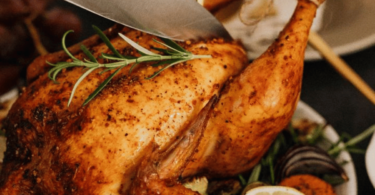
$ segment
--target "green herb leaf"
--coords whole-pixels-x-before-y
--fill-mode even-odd
[[[335,175],[324,174],[322,178],[324,180],[334,186],[337,185],[344,183],[345,181],[342,177]]]
[[[311,135],[307,137],[307,142],[312,145],[315,145],[318,141],[322,139],[323,135],[324,128],[327,126],[323,125],[317,125],[317,127],[313,130]]]
[[[88,70],[82,75],[81,76],[77,81],[74,86],[71,93],[70,97],[68,101],[68,108],[70,104],[72,100],[72,99],[74,96],[74,94],[78,86],[86,76],[88,76],[91,72],[95,70],[97,68],[92,68]]]
[[[240,174],[239,173],[238,177],[242,186],[245,186],[246,185],[246,181],[244,177]]]
[[[178,62],[182,60],[179,59],[172,59],[168,60],[164,60],[156,63],[151,66],[155,67],[163,65],[171,64],[180,63]]]
[[[259,179],[262,167],[261,164],[257,164],[253,169],[247,183],[248,184],[258,181],[259,181]]]
[[[164,38],[159,38],[166,44],[161,43],[163,45],[164,45],[169,48],[173,48],[173,49],[178,51],[182,53],[186,53],[187,51],[182,47],[175,42],[171,40]],[[159,43],[161,42],[157,41]]]
[[[366,152],[366,150],[358,148],[346,148],[347,151],[354,154],[365,154]]]
[[[349,146],[353,146],[371,135],[375,132],[375,125],[373,125],[371,126],[363,132],[355,137],[349,140],[349,141],[342,145],[336,145],[335,147],[328,151],[328,154],[332,155],[336,155],[343,150],[347,149]]]
[[[187,60],[183,59],[181,60],[175,61],[175,62],[168,65],[164,67],[158,71],[156,72],[152,75],[150,77],[146,78],[147,80],[152,79],[158,75],[163,71],[166,69],[171,67],[176,64],[186,61]]]
[[[120,58],[109,54],[102,53],[101,56],[101,58],[111,60],[120,61],[124,59],[124,58]],[[124,57],[127,59],[130,59],[128,57]],[[132,58],[135,59],[135,58],[136,57]]]
[[[114,47],[111,43],[107,36],[100,30],[97,26],[93,25],[93,28],[101,39],[108,47],[113,53],[114,54],[118,57],[121,58],[123,57]]]
[[[299,141],[298,136],[294,128],[291,123],[289,123],[288,128],[289,131],[295,144],[299,144]]]
[[[124,66],[120,67],[113,73],[102,83],[99,86],[94,92],[90,94],[88,98],[87,98],[83,104],[83,106],[87,105],[94,97],[96,97],[97,94],[108,84],[111,80]]]
[[[168,54],[172,55],[175,53],[171,52],[169,51],[171,50],[161,48],[153,47],[152,49],[156,50],[164,54]]]
[[[120,37],[124,39],[124,40],[138,51],[144,54],[145,55],[159,55],[157,54],[156,54],[150,51],[139,45],[130,39],[126,37],[126,36],[121,33],[118,33]]]
[[[63,49],[65,52],[70,58],[74,60],[79,60],[75,58],[69,51],[66,46],[65,42],[66,38],[69,33],[74,32],[73,30],[70,30],[65,33],[64,34],[62,40],[62,45]]]
[[[133,70],[139,63],[134,63],[129,70],[129,73],[130,75]]]
[[[86,46],[82,45],[80,47],[81,49],[85,54],[92,62],[97,62],[95,63],[99,62],[97,60],[90,52],[87,48]]]

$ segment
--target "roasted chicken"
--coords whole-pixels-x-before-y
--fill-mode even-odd
[[[110,73],[99,74],[100,70],[91,74],[79,85],[71,105],[67,108],[67,102],[73,86],[82,73],[82,68],[72,68],[66,70],[58,76],[59,85],[51,81],[47,76],[48,65],[44,61],[54,62],[66,60],[67,56],[60,52],[40,57],[29,66],[28,73],[29,84],[12,108],[4,122],[7,138],[7,148],[0,180],[0,194],[6,195],[27,194],[198,194],[180,185],[181,179],[197,175],[205,175],[211,178],[232,176],[251,169],[267,150],[275,137],[290,120],[299,99],[302,77],[304,53],[309,30],[317,8],[322,1],[299,0],[295,13],[290,22],[281,33],[279,37],[262,56],[249,65],[243,48],[236,41],[225,41],[219,38],[210,40],[188,41],[180,44],[185,48],[195,54],[207,54],[213,57],[209,59],[197,59],[169,68],[153,79],[149,80],[143,79],[158,70],[148,64],[142,64],[129,75],[128,69],[123,69],[100,94],[86,106],[81,106],[84,100]],[[151,49],[158,44],[151,40],[156,37],[123,27],[115,27],[106,31],[116,49],[125,55],[140,55],[116,34],[120,31],[146,48]],[[111,52],[96,36],[84,42],[96,56]],[[79,52],[77,45],[69,49],[80,59],[85,58],[84,54]]]

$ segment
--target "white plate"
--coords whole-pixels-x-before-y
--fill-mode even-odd
[[[369,177],[375,189],[375,168],[374,164],[375,160],[375,134],[373,134],[371,141],[367,149],[366,154],[365,161],[366,159],[366,166],[368,174]]]
[[[13,88],[13,89],[9,91],[2,95],[0,95],[0,103],[2,103],[6,101],[11,100],[17,97],[19,92],[18,92],[17,88]]]
[[[337,195],[357,195],[357,180],[354,165],[352,161],[351,157],[349,153],[345,151],[344,151],[342,152],[341,152],[337,159],[339,163],[340,162],[346,161],[350,163],[348,163],[343,166],[343,168],[349,178],[349,181],[335,187],[335,192],[336,190]],[[294,115],[294,118],[299,119],[307,119],[320,124],[325,124],[325,119],[321,116],[314,110],[306,104],[305,103],[300,101],[298,105],[297,109]],[[324,132],[326,137],[331,141],[335,142],[340,139],[339,138],[338,134],[336,132],[331,126],[327,126]]]
[[[3,102],[9,101],[14,102],[18,95],[18,90],[15,88],[2,95],[0,95],[0,103],[5,103]],[[4,162],[3,161],[4,154],[6,146],[6,141],[5,137],[1,136],[0,137],[0,163]],[[0,109],[0,122],[2,118],[6,118],[5,117],[8,112],[9,107],[8,109]]]
[[[312,28],[313,30],[318,32],[323,38],[333,49],[337,54],[341,55],[351,53],[366,48],[375,44],[375,22],[372,21],[375,17],[375,4],[374,0],[327,0],[319,9]],[[293,11],[297,0],[274,0],[275,14],[264,19],[256,25],[255,31],[253,26],[246,26],[241,23],[238,16],[238,12],[234,13],[233,10],[238,10],[239,3],[234,3],[218,13],[218,17],[234,38],[242,40],[248,51],[248,57],[252,59],[256,58],[267,49],[270,44],[276,37],[290,17]],[[305,56],[306,60],[310,60],[321,59],[320,55],[313,49],[308,46]],[[246,0],[249,1],[265,1],[263,0]],[[229,13],[230,17],[223,17]]]

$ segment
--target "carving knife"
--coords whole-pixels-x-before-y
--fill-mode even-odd
[[[207,38],[214,37],[221,37],[227,39],[231,39],[229,34],[220,22],[209,12],[195,0],[66,0],[66,1],[106,18],[123,25],[158,36],[180,41],[191,39]]]

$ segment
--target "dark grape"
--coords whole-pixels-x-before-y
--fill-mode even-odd
[[[49,0],[0,0],[0,23],[7,24],[13,24],[21,21],[28,17],[33,13],[37,13],[35,14],[41,13],[45,10],[48,4]]]
[[[9,86],[17,81],[20,76],[19,72],[27,67],[36,57],[45,52],[44,48],[49,52],[54,52],[61,49],[61,38],[66,31],[73,29],[76,32],[69,37],[72,40],[78,39],[82,30],[79,18],[71,11],[58,7],[63,5],[56,4],[52,4],[52,0],[0,0],[0,94],[9,89]],[[37,50],[36,44],[39,46]],[[26,77],[24,75],[20,77]]]
[[[14,58],[21,57],[21,56],[26,54],[28,50],[33,49],[32,45],[30,45],[31,41],[30,39],[27,31],[22,24],[18,24],[5,26],[0,24],[0,38],[1,36],[0,43],[0,61],[13,59]]]
[[[81,22],[77,15],[75,14],[71,11],[66,9],[56,7],[52,9],[47,11],[39,17],[36,19],[35,24],[40,30],[55,41],[60,41],[62,36],[66,31],[70,30],[74,30],[75,33],[70,36],[70,38],[74,38],[75,39],[79,38],[81,31],[82,31],[81,26]]]
[[[0,63],[0,95],[6,92],[15,86],[19,77],[20,72],[22,68],[21,66],[17,66],[16,64],[6,64]]]

